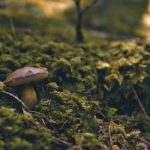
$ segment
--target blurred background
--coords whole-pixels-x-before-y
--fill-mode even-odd
[[[76,19],[77,14],[75,5],[73,0],[12,0],[0,0],[0,34],[8,32],[14,34],[33,34],[37,35],[48,36],[54,39],[72,40],[74,39]],[[131,38],[140,37],[144,38],[149,36],[150,32],[150,6],[149,0],[99,0],[84,16],[84,33],[87,39],[93,39],[97,40],[104,39],[124,39]],[[86,7],[90,2],[92,0],[81,0],[81,4],[82,8]]]

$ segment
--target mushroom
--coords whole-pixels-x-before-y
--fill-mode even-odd
[[[48,77],[48,73],[47,69],[38,68],[34,67],[25,67],[18,69],[9,75],[4,82],[5,85],[12,86],[18,86],[20,85],[18,92],[18,95],[20,98],[29,109],[31,109],[36,105],[37,101],[37,95],[35,90],[33,86],[33,82],[38,81],[40,81]]]

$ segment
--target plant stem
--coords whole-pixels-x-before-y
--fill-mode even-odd
[[[136,91],[132,85],[131,87],[132,91],[138,103],[141,110],[145,116],[148,121],[150,122],[150,118],[145,110],[145,109]]]
[[[23,101],[13,94],[9,92],[5,91],[0,91],[3,93],[12,97],[20,103],[24,109],[28,112],[30,112],[28,108]]]
[[[111,133],[111,128],[109,124],[108,128],[108,132],[109,142],[110,150],[113,150],[112,138]]]

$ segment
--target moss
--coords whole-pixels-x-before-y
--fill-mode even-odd
[[[23,145],[28,149],[43,149],[58,148],[65,149],[80,143],[82,148],[89,149],[103,148],[108,149],[110,146],[108,142],[110,137],[109,136],[111,129],[112,146],[118,149],[125,149],[126,144],[133,148],[138,147],[138,138],[142,135],[146,135],[150,130],[147,122],[141,119],[141,117],[134,117],[133,114],[139,114],[140,109],[131,90],[131,86],[133,85],[149,115],[149,77],[148,73],[149,69],[149,54],[144,44],[139,46],[135,43],[125,42],[114,42],[102,44],[88,43],[87,44],[71,45],[65,43],[50,41],[46,39],[44,40],[38,37],[30,36],[23,37],[17,40],[13,39],[9,36],[5,36],[0,39],[3,49],[7,49],[2,52],[0,61],[2,65],[0,65],[0,72],[1,70],[0,80],[3,81],[9,73],[19,67],[28,66],[38,66],[48,68],[49,74],[48,79],[42,82],[36,83],[35,86],[39,97],[39,101],[34,110],[38,113],[33,113],[31,117],[19,113],[20,105],[16,102],[14,98],[5,95],[1,93],[0,102],[1,106],[7,106],[0,108],[0,129],[1,133],[0,140],[0,145],[3,149],[7,149],[8,145],[12,147],[12,149],[22,149]],[[5,90],[13,93],[17,93],[15,88],[11,87],[5,87]],[[11,100],[15,104],[9,104]],[[139,133],[139,128],[143,132]],[[107,47],[107,51],[103,49]],[[13,108],[14,108],[18,111],[16,112]]]
[[[5,86],[3,82],[0,81],[0,91],[2,91],[3,90]]]
[[[33,148],[32,144],[31,143],[24,140],[22,140],[19,138],[15,138],[15,139],[11,141],[8,145],[8,147],[12,150],[23,150],[27,149],[32,150]]]
[[[1,107],[0,110],[0,126],[1,138],[0,136],[1,143],[1,147],[3,147],[5,149],[10,149],[14,150],[19,149],[17,150],[26,149],[31,149],[31,150],[35,148],[38,149],[42,149],[40,148],[46,149],[52,141],[50,130],[48,134],[47,133],[48,130],[43,128],[42,127],[39,122],[34,119],[31,117],[19,114],[13,109],[10,109],[5,107]],[[39,143],[42,142],[42,144]]]

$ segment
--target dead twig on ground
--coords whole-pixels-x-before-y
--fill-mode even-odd
[[[30,115],[33,114],[37,114],[41,116],[43,117],[41,118],[45,118],[43,119],[47,121],[45,122],[44,120],[44,124],[48,124],[46,123],[48,122],[52,124],[56,124],[56,122],[51,119],[47,118],[44,114],[41,113],[36,111],[30,110],[28,108],[22,100],[13,94],[9,92],[5,91],[1,91],[2,93],[7,95],[13,98],[20,104],[21,104],[22,108],[24,108],[26,112],[30,114]]]
[[[28,112],[30,112],[28,108],[24,103],[23,101],[13,94],[9,92],[5,91],[1,91],[2,93],[7,95],[13,98],[18,102],[20,103],[18,104],[21,104],[24,109]]]

